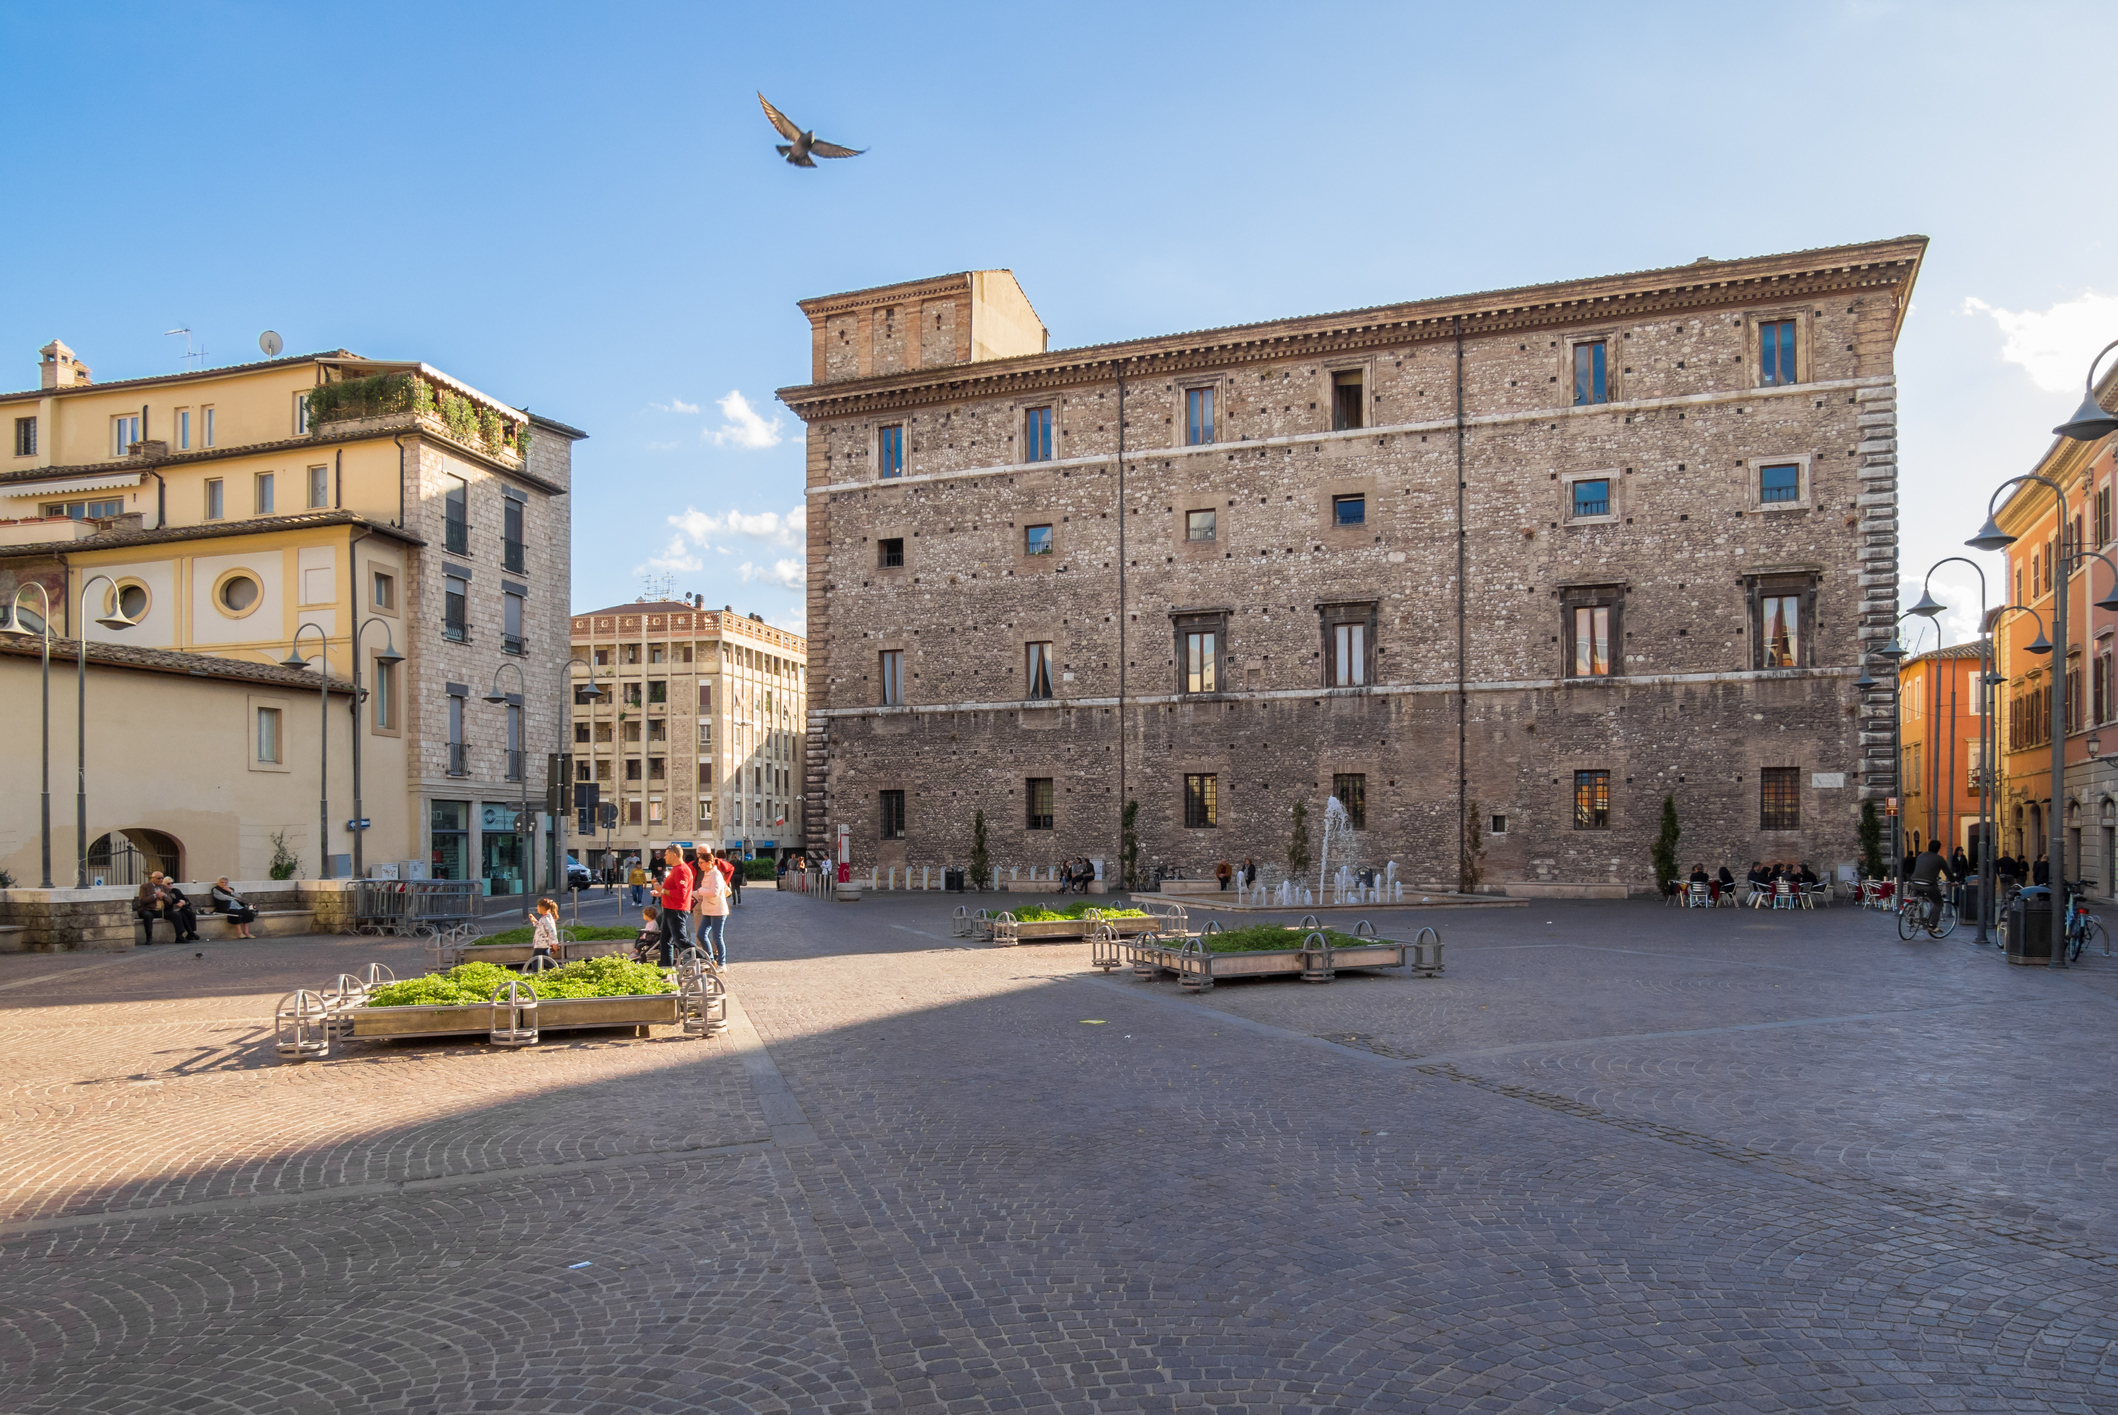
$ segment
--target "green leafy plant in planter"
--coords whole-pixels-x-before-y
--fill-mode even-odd
[[[777,877],[777,862],[770,858],[760,858],[742,862],[743,878],[749,881],[771,880]]]
[[[637,929],[627,926],[580,926],[561,926],[576,942],[605,941],[636,938]],[[524,925],[473,940],[474,945],[524,944],[532,941],[533,931],[530,926]]]
[[[1335,950],[1372,946],[1373,940],[1362,939],[1333,930],[1307,930],[1270,924],[1260,924],[1203,936],[1207,948],[1213,952],[1298,950],[1311,932],[1321,932]]]
[[[1099,906],[1083,901],[1059,910],[1038,904],[1009,910],[1018,922],[1048,922],[1085,919],[1092,909],[1106,918],[1122,918],[1147,917],[1147,911],[1133,908],[1114,908]]]
[[[273,832],[270,837],[273,853],[268,866],[269,877],[277,882],[296,878],[300,865],[298,857],[290,848],[283,832]]]
[[[367,1006],[463,1005],[489,1002],[495,991],[520,978],[531,986],[540,1000],[657,995],[676,991],[670,975],[657,967],[614,956],[576,961],[555,969],[526,977],[489,962],[468,962],[444,972],[398,982],[376,989],[367,1000]]]

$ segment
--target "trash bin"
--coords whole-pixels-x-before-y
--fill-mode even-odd
[[[944,886],[945,892],[965,892],[965,870],[961,867],[948,867],[945,871]]]
[[[1959,918],[1976,929],[1980,918],[1980,878],[1973,873],[1959,887],[1959,901],[1958,908]]]
[[[2008,907],[2006,957],[2011,964],[2047,965],[2051,958],[2052,898],[2049,886],[2033,886],[2020,891]]]

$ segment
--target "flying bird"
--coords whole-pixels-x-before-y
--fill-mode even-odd
[[[789,164],[804,167],[816,167],[812,156],[828,158],[846,158],[859,155],[866,150],[855,150],[831,143],[817,140],[813,131],[804,131],[779,111],[759,92],[757,96],[767,118],[778,133],[790,141],[786,144],[775,145],[777,150]]]

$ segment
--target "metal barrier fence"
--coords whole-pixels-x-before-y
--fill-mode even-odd
[[[414,881],[358,880],[354,923],[357,933],[376,935],[439,935],[465,933],[475,928],[478,900],[482,895],[481,881]]]

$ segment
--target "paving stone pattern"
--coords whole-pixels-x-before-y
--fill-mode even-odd
[[[2118,1408],[2113,1091],[2102,1057],[2118,1000],[2118,961],[2057,973],[2005,966],[1964,939],[1905,945],[1877,913],[1681,913],[1650,904],[1573,902],[1444,916],[1446,977],[1226,984],[1203,996],[1089,971],[1085,945],[993,949],[951,940],[941,899],[889,898],[845,906],[753,889],[730,929],[743,1025],[711,1042],[585,1034],[523,1052],[423,1043],[350,1047],[325,1064],[277,1065],[264,1021],[280,993],[375,957],[407,974],[423,955],[409,945],[326,938],[146,950],[116,959],[1,958],[0,1411],[1566,1411],[1635,1410],[2088,1411]],[[1379,913],[1386,934],[1420,916]]]

